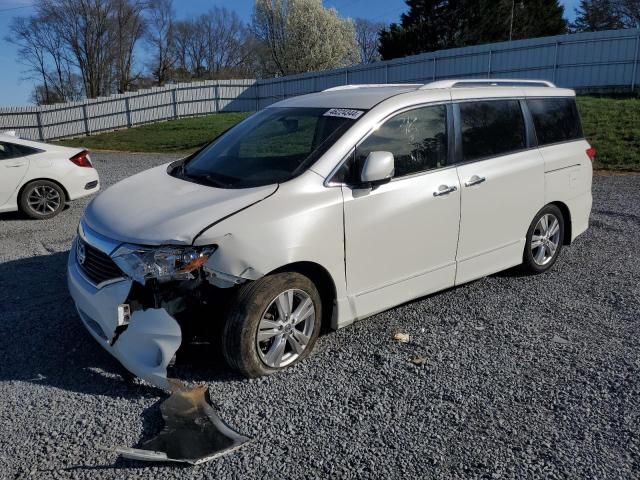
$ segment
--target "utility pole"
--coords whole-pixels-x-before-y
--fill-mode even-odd
[[[512,5],[510,22],[509,39],[510,42],[512,40],[513,26],[514,18],[515,0],[512,0]]]

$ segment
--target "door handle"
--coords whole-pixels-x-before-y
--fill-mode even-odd
[[[486,177],[480,177],[477,175],[473,175],[466,183],[465,181],[465,186],[468,187],[480,184],[486,181]]]
[[[457,187],[455,186],[440,185],[437,191],[433,192],[433,196],[435,197],[447,195],[450,193],[457,191]]]
[[[21,167],[27,164],[25,163],[27,162],[21,162],[17,163],[9,164],[5,165],[6,168],[14,168]]]

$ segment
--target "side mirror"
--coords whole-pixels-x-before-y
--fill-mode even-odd
[[[382,184],[390,181],[394,174],[394,157],[392,153],[387,151],[371,151],[368,155],[364,163],[361,174],[360,179],[363,184],[372,186]]]

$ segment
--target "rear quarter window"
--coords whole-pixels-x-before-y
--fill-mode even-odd
[[[34,154],[40,152],[37,149],[22,145],[12,143],[8,142],[0,142],[0,159],[8,159],[26,156]]]
[[[535,99],[528,99],[527,104],[532,116],[538,141],[538,145],[542,146],[557,143],[570,141],[583,138],[583,134],[580,120],[575,101],[573,98],[539,98]]]

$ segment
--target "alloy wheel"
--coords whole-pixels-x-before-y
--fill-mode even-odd
[[[554,257],[560,243],[560,223],[554,214],[547,213],[539,219],[535,227],[531,240],[531,249],[533,260],[537,265],[542,266],[550,262]]]
[[[314,331],[316,318],[315,313],[315,307],[312,299],[307,293],[299,289],[290,289],[279,294],[269,305],[262,316],[256,334],[256,343],[258,353],[262,362],[270,368],[281,368],[294,362],[306,349]]]
[[[40,185],[32,189],[28,196],[27,200],[29,207],[35,212],[41,215],[46,215],[57,211],[60,206],[62,201],[59,192],[53,187],[46,185]]]

